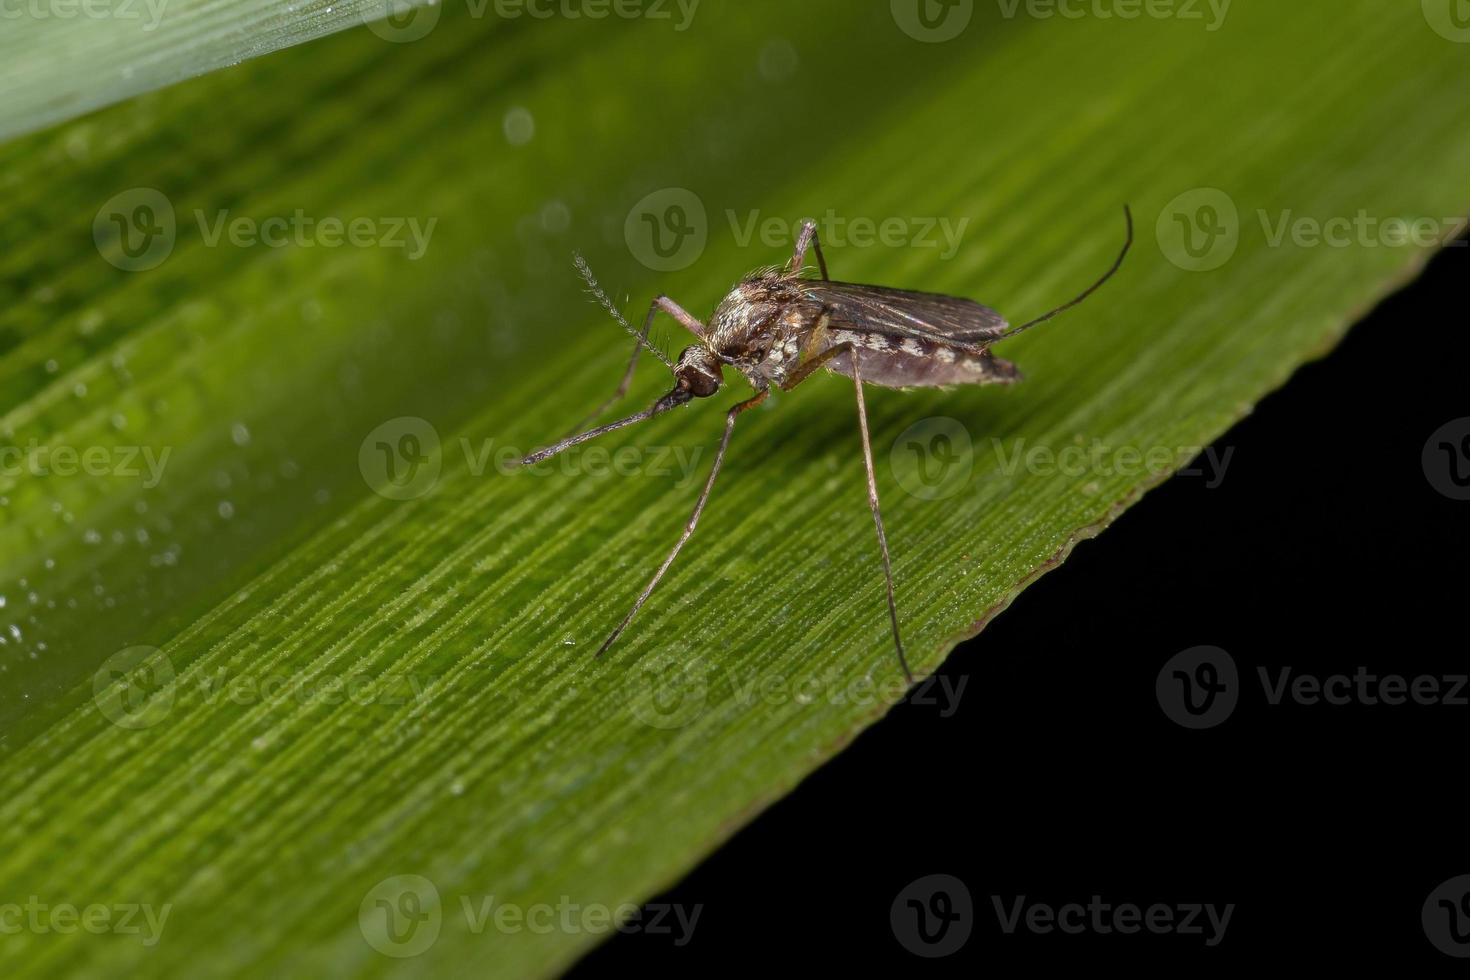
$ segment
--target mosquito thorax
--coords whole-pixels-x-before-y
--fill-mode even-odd
[[[723,378],[720,359],[703,345],[692,345],[681,352],[674,371],[677,388],[686,390],[694,397],[704,398],[714,395],[723,384]]]

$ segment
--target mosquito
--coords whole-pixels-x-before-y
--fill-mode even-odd
[[[1124,206],[1126,239],[1114,262],[1103,275],[1072,300],[1014,328],[994,310],[970,300],[938,294],[835,281],[829,277],[815,221],[804,221],[787,265],[756,270],[738,283],[720,302],[707,322],[702,322],[664,294],[654,298],[640,330],[635,330],[598,284],[585,260],[577,254],[575,264],[595,298],[636,340],[631,359],[615,392],[575,429],[597,419],[627,394],[642,350],[658,358],[672,373],[675,387],[642,412],[567,437],[522,459],[524,466],[537,463],[581,443],[655,417],[694,400],[714,396],[724,383],[723,370],[728,365],[745,376],[755,393],[729,408],[710,472],[677,542],[622,620],[596,652],[600,656],[621,636],[657,587],[697,527],[721,469],[737,418],[766,401],[774,387],[790,392],[820,368],[853,379],[869,503],[876,529],[894,645],[907,682],[914,682],[901,639],[890,556],[879,502],[863,385],[905,388],[1016,383],[1022,376],[1013,364],[992,354],[991,347],[1080,304],[1118,271],[1133,242],[1132,210]],[[673,360],[649,340],[650,330],[660,311],[670,316],[699,339]],[[811,278],[804,263],[809,249],[815,255],[820,278]]]

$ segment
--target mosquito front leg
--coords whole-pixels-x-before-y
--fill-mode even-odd
[[[736,418],[744,412],[761,404],[769,396],[769,388],[735,405],[728,411],[724,431],[705,485],[678,541],[668,555],[622,621],[597,651],[598,657],[615,642],[646,602],[695,530],[721,468],[725,454],[731,438]]]
[[[807,249],[811,247],[815,252],[820,272],[823,280],[830,280],[820,243],[816,223],[808,218],[803,224],[797,238],[793,255],[788,268],[788,274],[797,274],[803,266]]]
[[[632,353],[622,378],[615,392],[590,413],[569,429],[567,434],[575,433],[601,416],[626,395],[630,388],[636,369],[641,349],[646,346],[653,322],[660,311],[667,313],[702,339],[704,335],[704,325],[669,297],[661,295],[653,300],[640,331],[636,336]]]

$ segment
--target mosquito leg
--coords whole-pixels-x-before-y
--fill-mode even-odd
[[[852,376],[854,382],[867,480],[867,491],[870,507],[875,523],[885,577],[888,608],[890,615],[892,632],[898,656],[906,680],[910,685],[915,682],[906,659],[900,635],[890,558],[884,525],[881,514],[863,390],[859,366],[859,351],[854,347],[851,351]]]
[[[885,576],[887,599],[892,631],[899,660],[907,681],[912,684],[914,679],[907,662],[900,636],[890,558],[879,502],[864,396],[860,374],[859,350],[852,343],[842,343],[829,348],[801,365],[782,385],[783,390],[789,390],[797,386],[816,370],[840,354],[849,353],[851,361],[867,480],[868,499],[875,522]]]
[[[631,357],[616,391],[595,409],[568,430],[565,435],[575,434],[602,415],[625,396],[630,388],[642,347],[646,343],[656,316],[661,310],[672,316],[688,329],[702,338],[704,331],[704,325],[667,296],[660,295],[653,300],[642,327],[635,341]]]
[[[830,279],[818,236],[816,224],[812,219],[804,221],[798,236],[792,258],[788,267],[788,274],[795,274],[800,271],[805,260],[805,255],[809,245],[815,252],[823,281]]]
[[[855,351],[852,343],[841,343],[833,346],[812,357],[800,365],[788,377],[781,385],[782,390],[788,391],[793,389],[813,373],[835,357],[843,353]]]
[[[678,541],[675,545],[622,621],[597,651],[598,657],[615,642],[646,602],[695,530],[720,470],[732,435],[736,418],[744,412],[761,404],[769,396],[769,388],[732,407],[727,413],[725,428],[705,485]]]

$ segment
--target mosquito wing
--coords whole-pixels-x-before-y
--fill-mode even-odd
[[[966,299],[939,294],[824,280],[803,280],[800,286],[809,298],[819,304],[830,316],[832,325],[893,336],[967,345],[981,345],[1002,335],[1008,327],[1007,321],[991,308]]]

